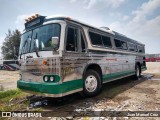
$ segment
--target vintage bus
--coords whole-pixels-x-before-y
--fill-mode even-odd
[[[145,56],[145,45],[141,43],[129,38],[106,27],[98,28],[70,18],[71,17],[47,17],[36,14],[36,15],[30,17],[26,20],[24,33],[22,34],[21,39],[19,55],[20,78],[17,82],[17,87],[27,92],[31,92],[34,94],[47,96],[54,97],[60,97],[68,95],[74,93],[82,91],[85,95],[90,97],[98,94],[101,90],[103,84],[112,81],[116,80],[133,75],[137,78],[141,77],[141,72],[146,69]]]

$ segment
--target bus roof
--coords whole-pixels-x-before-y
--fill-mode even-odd
[[[38,26],[36,25],[40,25],[46,22],[54,20],[62,20],[69,21],[79,24],[83,26],[85,26],[89,28],[95,29],[100,31],[105,32],[114,36],[114,38],[124,41],[133,43],[141,45],[145,45],[137,41],[127,37],[127,36],[124,35],[117,32],[111,30],[107,27],[101,27],[99,28],[92,25],[90,25],[86,23],[80,21],[66,16],[51,16],[45,17],[47,16],[40,16],[40,15],[35,19],[34,18],[32,22],[32,20],[27,23],[25,23],[25,25],[26,29],[24,30],[29,30],[35,27],[36,27]],[[33,23],[36,23],[34,27],[34,24]],[[36,21],[36,19],[37,19],[39,20]]]
[[[85,26],[96,29],[101,30],[101,31],[106,32],[110,34],[114,35],[114,32],[111,30],[109,30],[97,27],[94,26],[80,21],[66,16],[48,16],[50,17],[46,17],[45,23],[46,21],[55,20],[66,20],[74,22],[82,25]]]
[[[46,21],[55,20],[66,20],[74,22],[80,24],[84,26],[86,26],[90,28],[96,29],[101,31],[106,32],[113,35],[114,37],[120,40],[129,42],[142,45],[144,46],[144,44],[130,38],[122,34],[115,31],[113,31],[106,27],[101,27],[99,28],[94,26],[80,21],[66,16],[49,16],[45,18],[45,23]]]
[[[120,40],[129,42],[141,45],[145,46],[144,45],[144,44],[130,38],[122,34],[115,31],[113,31],[115,34],[115,38]]]

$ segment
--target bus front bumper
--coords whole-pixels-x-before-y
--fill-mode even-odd
[[[33,94],[45,96],[52,97],[60,97],[70,94],[84,90],[83,89],[83,82],[80,78],[79,80],[74,80],[61,83],[51,83],[35,82],[29,82],[22,80],[18,80],[17,83],[17,88],[18,88],[25,91]]]

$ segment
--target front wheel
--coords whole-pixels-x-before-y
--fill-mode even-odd
[[[94,70],[88,70],[85,75],[84,80],[83,91],[86,96],[91,97],[96,95],[101,91],[102,83],[100,78],[101,78],[99,74]]]

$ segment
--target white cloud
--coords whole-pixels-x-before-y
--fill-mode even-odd
[[[76,0],[70,0],[71,3],[78,1]]]
[[[141,23],[139,22],[143,23],[146,22],[146,16],[153,14],[153,13],[156,9],[160,7],[160,0],[150,0],[147,2],[142,4],[142,6],[138,9],[132,12],[133,15],[135,15],[134,19],[130,22],[132,22],[136,24],[137,23]]]
[[[111,0],[110,4],[113,8],[117,8],[118,7],[123,3],[126,1],[124,0]],[[108,2],[108,0],[105,1]]]
[[[33,13],[29,14],[26,14],[18,15],[15,21],[15,22],[17,29],[21,31],[22,32],[24,28],[25,19],[35,14]]]
[[[131,12],[137,16],[142,16],[140,15],[144,16],[142,15],[148,15],[153,13],[154,11],[155,10],[160,7],[160,0],[149,0],[149,1],[143,4],[142,5],[138,10]]]
[[[127,21],[129,18],[130,17],[126,15],[125,14],[122,18],[123,21]]]
[[[88,5],[85,7],[88,9],[92,7],[96,4],[96,0],[88,0]]]
[[[84,3],[84,7],[88,9],[92,9],[91,8],[99,6],[99,7],[103,8],[105,6],[106,7],[107,5],[107,7],[111,6],[112,8],[116,8],[120,6],[120,5],[126,1],[127,0],[84,0],[83,3]],[[70,0],[71,3],[79,1],[77,0]]]
[[[160,32],[160,15],[155,17],[151,19],[147,19],[148,16],[153,14],[156,9],[160,7],[160,1],[158,0],[149,0],[149,1],[141,5],[141,7],[136,10],[132,12],[134,16],[133,17],[130,21],[126,22],[115,21],[109,26],[110,28],[118,31],[122,33],[127,35],[132,38],[146,44],[146,52],[149,53],[158,53],[154,51],[158,51],[160,53],[159,47],[160,41],[159,42],[160,35],[159,30]],[[125,19],[125,15],[123,18]],[[126,18],[127,20],[127,17]]]

